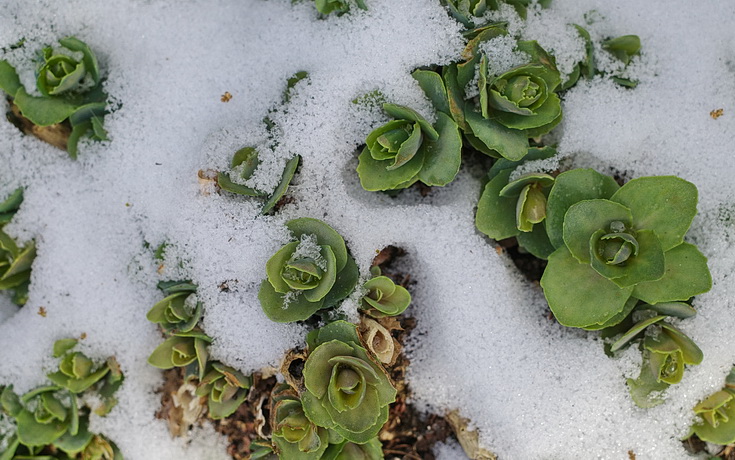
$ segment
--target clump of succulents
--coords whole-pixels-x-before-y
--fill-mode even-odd
[[[367,137],[365,146],[358,158],[359,162],[357,169],[362,187],[369,191],[383,191],[404,189],[419,181],[428,186],[443,186],[451,182],[458,173],[461,161],[462,141],[457,124],[451,117],[447,91],[443,81],[438,73],[426,70],[416,70],[413,75],[434,106],[436,122],[432,124],[423,116],[411,108],[385,102],[382,107],[392,120],[371,132]]]
[[[36,244],[32,241],[23,247],[19,247],[15,241],[3,231],[4,225],[11,221],[23,201],[23,188],[18,188],[7,199],[0,204],[0,290],[11,290],[13,302],[19,305],[24,305],[28,297],[28,290],[30,283],[31,267],[36,255]]]
[[[691,431],[698,436],[701,440],[722,445],[727,445],[735,443],[735,368],[733,368],[727,376],[724,388],[714,393],[696,405],[693,410],[698,417],[697,422],[692,426]]]
[[[353,291],[359,275],[354,259],[349,255],[343,238],[327,224],[312,218],[300,218],[289,221],[286,225],[292,234],[293,240],[281,248],[266,264],[267,279],[262,282],[258,296],[264,312],[272,320],[278,322],[290,322],[304,320],[320,310],[333,307]]]
[[[105,364],[96,365],[83,354],[70,351],[77,342],[73,339],[61,339],[54,346],[54,357],[62,357],[58,372],[49,374],[49,379],[56,384],[37,388],[19,396],[13,392],[12,386],[0,387],[0,415],[10,418],[16,429],[0,434],[0,443],[7,447],[1,455],[2,459],[41,458],[58,458],[49,456],[37,457],[43,452],[58,452],[60,459],[79,458],[94,460],[122,460],[122,456],[115,445],[104,437],[88,430],[90,410],[101,416],[107,414],[114,404],[113,394],[122,382],[122,374],[112,357]],[[94,407],[83,405],[90,393],[102,399],[103,403]]]
[[[683,301],[709,290],[712,282],[706,259],[694,245],[684,242],[684,237],[696,213],[697,189],[693,184],[673,176],[635,178],[620,188],[612,178],[590,170],[581,169],[564,172],[558,176],[549,194],[547,209],[546,231],[555,251],[549,255],[541,284],[550,307],[558,321],[563,325],[591,329],[613,326],[623,320],[621,315],[631,299],[638,299],[650,304]]]
[[[403,286],[397,285],[391,278],[382,275],[381,269],[377,266],[372,266],[371,271],[372,277],[362,285],[366,293],[361,299],[361,303],[360,308],[367,314],[375,318],[400,315],[404,312],[411,302],[411,295]]]
[[[51,127],[61,124],[65,125],[68,130],[60,142],[53,142],[58,146],[66,149],[72,158],[76,158],[78,141],[82,136],[87,135],[96,140],[107,140],[107,134],[103,125],[107,102],[107,96],[102,90],[102,78],[96,56],[89,46],[77,38],[71,36],[59,40],[60,48],[47,47],[43,49],[42,60],[37,73],[36,87],[42,96],[33,96],[24,88],[16,71],[6,60],[0,61],[0,88],[10,97],[22,116],[38,128]]]

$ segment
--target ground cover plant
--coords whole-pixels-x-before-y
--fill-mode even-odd
[[[732,287],[732,163],[728,133],[732,131],[732,6],[570,0],[565,2],[419,0],[188,2],[34,4],[12,0],[0,18],[0,79],[7,121],[0,124],[0,218],[3,259],[0,267],[0,384],[0,451],[3,458],[324,458],[726,458],[731,455]]]

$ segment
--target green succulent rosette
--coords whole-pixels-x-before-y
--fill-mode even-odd
[[[366,294],[361,299],[360,308],[369,315],[376,318],[399,315],[404,312],[411,302],[411,294],[402,286],[396,285],[394,281],[386,276],[382,276],[380,268],[378,266],[371,268],[372,278],[365,282],[362,288],[366,290]]]
[[[630,299],[639,299],[649,304],[682,301],[710,290],[712,282],[706,259],[696,247],[682,241],[696,213],[697,189],[693,184],[674,176],[647,177],[635,179],[620,188],[611,178],[592,171],[582,169],[565,172],[558,176],[548,197],[546,229],[550,242],[556,249],[548,258],[548,264],[541,280],[541,285],[552,312],[560,323],[567,326],[594,329],[612,326],[611,318],[622,322],[621,315]]]
[[[101,76],[96,56],[86,44],[77,38],[71,36],[59,40],[61,48],[57,50],[49,47],[43,49],[43,63],[38,72],[37,87],[43,96],[33,96],[28,93],[21,83],[16,71],[7,61],[0,61],[0,88],[9,95],[24,117],[37,126],[44,127],[68,121],[71,128],[66,147],[70,157],[76,158],[78,140],[87,133],[95,140],[108,140],[103,124],[106,108],[107,95],[102,91]]]
[[[197,374],[200,380],[204,377],[207,361],[209,356],[207,348],[208,344],[212,342],[212,338],[197,329],[186,332],[179,332],[169,337],[154,350],[148,359],[148,363],[155,367],[166,370],[176,367],[185,367],[187,374]]]
[[[270,212],[286,192],[300,163],[300,156],[296,155],[287,162],[284,168],[282,175],[281,180],[271,195],[244,185],[252,176],[260,163],[258,150],[254,147],[245,147],[236,151],[231,162],[231,169],[228,173],[223,172],[219,172],[217,176],[217,182],[220,188],[229,192],[241,195],[266,198],[265,202],[262,209],[262,214],[266,214]]]
[[[457,123],[464,131],[465,137],[473,147],[490,156],[517,161],[525,156],[529,147],[528,139],[540,136],[548,132],[562,120],[560,100],[556,93],[560,89],[561,77],[552,57],[536,41],[517,41],[517,48],[528,55],[530,61],[495,75],[490,73],[488,56],[483,53],[481,45],[489,40],[508,34],[505,24],[492,24],[470,32],[469,42],[462,54],[464,62],[444,67],[443,75],[449,98],[451,113]],[[464,89],[477,80],[477,96],[468,98]]]
[[[383,460],[382,442],[376,437],[365,443],[360,444],[352,442],[344,442],[337,444],[331,444],[320,460]]]
[[[149,311],[146,316],[149,321],[159,324],[165,333],[174,334],[178,332],[189,332],[195,327],[201,317],[203,308],[202,303],[197,300],[196,293],[197,286],[187,281],[170,283],[163,285],[159,284],[159,288],[163,287],[164,292],[168,294],[165,298],[155,304]]]
[[[384,191],[404,189],[419,181],[429,186],[444,186],[454,180],[460,168],[462,141],[458,126],[451,117],[447,90],[439,73],[427,70],[416,70],[412,75],[431,102],[435,110],[436,121],[433,125],[416,111],[407,107],[388,103],[382,104],[383,110],[394,119],[371,132],[366,139],[366,146],[358,157],[359,163],[357,169],[362,187],[369,191]]]
[[[359,275],[354,259],[349,255],[343,238],[333,229],[325,223],[313,218],[299,218],[287,222],[286,226],[291,231],[294,240],[280,249],[266,264],[267,279],[262,282],[258,297],[264,312],[274,322],[290,322],[304,320],[308,318],[319,310],[334,306],[353,291]]]
[[[372,360],[365,349],[361,346],[355,326],[344,321],[336,321],[310,333],[307,338],[309,353],[303,369],[305,390],[301,396],[304,411],[309,420],[315,424],[335,431],[348,441],[358,444],[366,443],[376,436],[388,418],[388,405],[395,401],[396,391],[382,367]]]
[[[299,395],[288,384],[282,384],[274,389],[271,401],[271,424],[273,428],[272,440],[281,459],[288,459],[321,460],[330,443],[344,442],[342,438],[337,433],[316,425],[306,417]]]
[[[16,448],[21,445],[33,448],[53,444],[65,435],[76,436],[80,430],[80,420],[77,396],[58,386],[45,386],[31,391],[19,397],[12,391],[12,387],[5,387],[0,395],[3,411],[15,420],[16,428]]]
[[[53,356],[56,358],[61,358],[58,371],[47,375],[51,381],[75,394],[83,392],[102,379],[111,370],[107,364],[97,365],[89,358],[81,352],[72,352],[71,350],[77,343],[77,339],[60,339],[54,345],[54,351]]]
[[[514,7],[521,18],[526,20],[527,14],[527,9],[533,2],[530,0],[442,0],[442,2],[447,8],[452,17],[469,29],[473,28],[482,18],[486,12],[498,10],[499,6],[504,3],[508,4]],[[535,2],[545,8],[550,4],[550,0],[543,0]]]
[[[547,198],[555,177],[544,173],[526,173],[511,181],[514,171],[528,161],[546,159],[555,155],[556,151],[552,147],[530,148],[522,160],[514,161],[499,159],[487,174],[489,179],[478,202],[475,223],[479,231],[494,239],[499,240],[517,236],[519,245],[535,256],[545,260],[554,250],[546,233],[544,223],[546,216]]]
[[[699,420],[692,427],[692,432],[698,436],[701,440],[722,445],[727,445],[735,443],[735,367],[727,376],[725,387],[711,395],[696,405],[693,409],[698,416]]]
[[[325,16],[332,14],[341,15],[349,12],[352,6],[356,6],[363,10],[367,10],[367,7],[363,0],[314,0],[317,11]]]
[[[214,419],[222,419],[234,413],[247,398],[252,382],[251,378],[246,376],[232,367],[226,366],[218,362],[212,362],[209,370],[201,380],[195,394],[202,396],[208,396],[208,402],[209,416]]]

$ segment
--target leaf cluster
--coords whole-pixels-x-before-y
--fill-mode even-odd
[[[733,368],[728,375],[723,389],[714,393],[696,405],[693,409],[698,418],[697,422],[691,427],[691,432],[697,435],[701,440],[722,445],[726,445],[735,443],[735,368]]]
[[[11,290],[13,302],[21,306],[25,304],[28,298],[28,289],[30,284],[31,268],[36,255],[35,242],[32,241],[22,248],[8,235],[3,230],[4,225],[10,222],[22,203],[23,199],[23,188],[18,188],[7,199],[0,204],[0,290]]]

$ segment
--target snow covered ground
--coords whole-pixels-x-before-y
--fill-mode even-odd
[[[456,409],[473,421],[485,446],[505,459],[624,459],[630,450],[640,459],[687,459],[678,439],[686,435],[695,403],[718,388],[735,360],[735,285],[728,279],[734,268],[735,167],[729,134],[735,131],[735,4],[729,2],[557,0],[550,9],[531,14],[525,26],[507,10],[503,17],[558,56],[562,68],[580,55],[580,42],[570,25],[594,16],[591,32],[599,36],[640,35],[644,50],[630,70],[641,84],[631,91],[604,80],[583,81],[564,96],[564,121],[555,132],[559,152],[570,165],[622,172],[629,178],[651,175],[679,175],[699,186],[699,212],[688,237],[709,257],[714,289],[696,299],[697,315],[680,326],[705,351],[704,363],[688,369],[681,383],[670,387],[666,404],[649,410],[636,409],[628,395],[624,378],[637,375],[640,357],[634,348],[615,361],[607,357],[596,334],[567,329],[547,320],[543,294],[519,274],[511,262],[474,229],[474,208],[480,192],[477,170],[463,170],[453,184],[423,197],[411,190],[394,199],[362,190],[355,172],[356,149],[384,115],[352,105],[352,99],[377,89],[394,102],[426,110],[428,103],[409,73],[416,67],[455,61],[463,45],[459,27],[435,0],[366,0],[370,10],[320,21],[309,1],[293,5],[288,0],[214,1],[127,0],[115,2],[3,0],[0,10],[0,48],[26,38],[25,47],[3,54],[19,71],[27,89],[34,87],[33,52],[70,34],[85,41],[95,50],[107,77],[105,88],[119,108],[105,119],[111,142],[82,142],[79,161],[5,123],[0,124],[0,197],[26,185],[25,202],[7,231],[21,240],[36,239],[38,248],[28,305],[19,310],[4,295],[0,300],[0,384],[13,384],[20,393],[43,383],[55,339],[86,334],[83,351],[98,358],[116,355],[126,376],[119,404],[106,418],[93,418],[91,428],[109,435],[129,459],[226,458],[224,441],[206,427],[185,440],[171,440],[164,422],[154,418],[162,373],[145,362],[161,336],[144,315],[161,295],[155,286],[160,279],[192,278],[206,307],[204,323],[215,357],[246,372],[277,364],[286,350],[303,342],[303,327],[271,323],[263,314],[256,297],[267,259],[289,238],[283,222],[302,215],[323,219],[343,235],[364,276],[376,251],[392,243],[407,250],[406,268],[416,282],[409,313],[419,320],[408,350],[414,402],[435,412]],[[273,117],[280,127],[279,147],[254,180],[259,187],[272,188],[283,163],[296,153],[304,162],[289,192],[295,200],[274,217],[260,217],[258,204],[245,198],[206,193],[196,177],[199,169],[225,169],[236,149],[264,142],[267,134],[261,119],[280,102],[286,79],[302,69],[311,77],[298,84],[287,110]],[[167,240],[171,245],[162,271],[145,243],[155,247]],[[457,451],[451,444],[440,447],[443,458],[453,458]],[[356,304],[352,298],[342,308],[353,315]],[[721,108],[725,114],[714,120],[709,111]],[[227,90],[233,97],[227,104],[219,99]],[[218,289],[226,280],[229,292]]]

